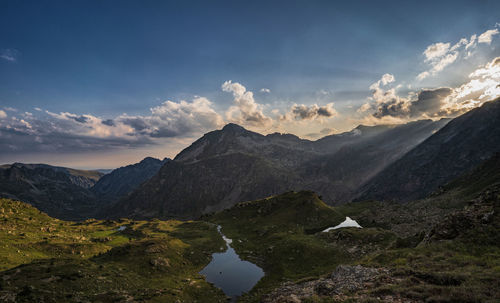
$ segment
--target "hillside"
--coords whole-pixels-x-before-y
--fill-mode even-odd
[[[119,201],[106,215],[122,216],[139,218],[170,217],[193,218],[202,214],[227,208],[238,202],[258,199],[292,190],[312,190],[319,193],[328,204],[336,204],[340,202],[349,201],[352,194],[362,182],[387,166],[448,122],[447,120],[435,121],[423,120],[402,125],[392,125],[368,127],[360,126],[350,132],[326,137],[316,141],[304,140],[290,134],[272,134],[265,136],[245,129],[235,124],[228,124],[223,129],[208,133],[181,152],[170,162],[163,166],[156,175],[128,196]]]
[[[100,178],[103,174],[96,171],[87,171],[61,167],[56,167],[44,164],[29,164],[15,163],[11,165],[4,165],[0,167],[0,197],[15,199],[30,203],[42,211],[46,212],[52,216],[64,219],[83,219],[93,214],[97,206],[96,196],[89,190]]]
[[[461,174],[473,168],[496,153],[500,151],[500,99],[495,101],[487,102],[480,107],[476,108],[453,120],[440,130],[382,171],[360,189],[357,200],[367,200],[371,199],[382,200],[408,201],[425,197],[440,186],[452,180]]]
[[[130,193],[141,184],[149,179],[156,174],[163,164],[171,160],[166,158],[163,160],[148,157],[137,163],[118,168],[100,178],[98,182],[90,189],[105,204],[113,202]]]
[[[221,225],[224,234],[233,239],[233,246],[240,256],[265,268],[266,275],[250,293],[241,298],[241,302],[327,302],[373,302],[494,302],[500,298],[500,293],[491,285],[500,279],[497,268],[500,264],[499,229],[500,188],[498,174],[490,174],[499,170],[497,155],[445,186],[445,190],[427,199],[398,204],[386,202],[354,203],[337,207],[329,207],[320,201],[318,196],[310,192],[288,193],[262,200],[240,203],[229,209],[207,217],[211,221]],[[363,229],[351,228],[333,230],[327,233],[315,232],[328,221],[334,226],[345,216],[350,216],[362,224]],[[316,210],[324,214],[319,217]]]
[[[0,199],[0,288],[0,302],[119,302],[130,301],[171,302],[178,300],[185,302],[222,302],[227,300],[222,292],[206,282],[198,273],[210,260],[210,254],[220,250],[224,243],[213,226],[200,222],[158,221],[147,222],[129,221],[105,221],[89,220],[78,223],[54,219],[23,202],[4,199]]]

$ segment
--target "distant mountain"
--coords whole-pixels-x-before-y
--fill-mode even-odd
[[[362,187],[356,200],[366,200],[370,199],[381,200],[409,201],[425,197],[436,189],[476,166],[483,161],[491,157],[500,150],[500,99],[485,103],[480,107],[472,110],[453,120],[444,127],[401,158],[390,165]]]
[[[95,169],[95,170],[100,172],[104,174],[108,174],[112,172],[114,169]]]
[[[30,203],[39,209],[55,217],[65,219],[82,219],[87,217],[93,213],[97,207],[95,196],[90,189],[100,178],[103,174],[96,171],[77,170],[69,168],[52,166],[44,164],[29,164],[15,163],[10,165],[4,165],[0,166],[0,197],[15,199]]]
[[[150,157],[147,157],[138,163],[116,169],[105,175],[91,188],[92,192],[98,196],[100,200],[104,200],[108,203],[119,199],[132,191],[145,181],[149,179],[156,174],[161,167],[167,162],[172,160],[167,158],[161,160]]]
[[[194,217],[202,214],[227,208],[240,201],[253,200],[292,190],[313,190],[321,195],[324,201],[333,204],[349,200],[357,187],[445,125],[449,120],[432,121],[428,119],[402,125],[360,126],[349,132],[326,137],[316,141],[303,140],[293,135],[276,133],[265,136],[245,129],[235,124],[228,124],[223,129],[208,133],[177,155],[174,160],[166,163],[157,174],[115,205],[108,213],[109,216],[128,216],[140,218],[161,217]]]

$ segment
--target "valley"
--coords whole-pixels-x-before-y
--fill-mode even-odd
[[[239,302],[492,302],[500,300],[497,284],[500,280],[500,151],[497,142],[498,100],[450,121],[423,121],[397,126],[359,127],[350,132],[309,142],[290,135],[275,134],[263,136],[233,124],[207,134],[171,160],[145,159],[139,163],[117,169],[104,176],[99,172],[19,163],[2,166],[0,214],[0,302],[225,302],[229,300]],[[399,192],[400,199],[371,199],[369,194],[393,196],[395,187],[378,184],[397,168],[397,181],[403,182],[434,164],[423,160],[411,165],[410,158],[436,159],[435,150],[439,144],[439,154],[454,154],[456,143],[461,141],[460,156],[439,160],[441,177],[426,174],[415,177],[423,192],[413,197],[415,187],[401,186],[401,190],[410,190],[408,198]],[[345,191],[351,183],[350,199],[331,202],[335,186],[324,188],[321,184],[343,184]],[[471,142],[469,121],[484,119],[481,130]],[[369,180],[355,184],[347,180],[352,177]],[[346,220],[350,222],[347,227],[334,228]],[[366,166],[364,158],[374,160]]]

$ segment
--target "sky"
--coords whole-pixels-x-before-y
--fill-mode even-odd
[[[222,127],[231,122],[264,134],[276,132],[291,133],[310,140],[350,130],[360,124],[370,125],[404,123],[414,120],[454,117],[500,96],[500,1],[465,1],[99,1],[28,1],[0,0],[0,163],[43,163],[81,168],[113,168],[137,162],[148,155],[159,158],[172,157],[205,133]]]

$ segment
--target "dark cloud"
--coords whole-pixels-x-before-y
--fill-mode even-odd
[[[68,117],[80,123],[85,123],[89,121],[90,120],[89,118],[82,115],[80,116],[70,116]]]
[[[121,118],[120,121],[121,122],[126,125],[130,126],[135,130],[140,132],[150,127],[149,126],[149,125],[145,119],[146,118],[140,117],[129,117],[131,118],[126,117],[125,118]]]
[[[439,88],[432,90],[423,90],[419,92],[417,96],[417,100],[411,102],[410,112],[411,116],[417,116],[422,114],[426,114],[431,117],[441,111],[443,104],[443,99],[452,93],[452,88],[444,88]]]
[[[114,121],[115,120],[109,119],[105,120],[104,119],[101,123],[104,125],[110,126],[114,126],[116,125]]]
[[[388,91],[378,96],[380,101],[376,104],[373,116],[380,119],[387,116],[400,118],[437,117],[443,115],[442,108],[443,107],[445,98],[451,94],[453,89],[444,87],[442,88],[421,90],[413,100],[396,96],[393,91]]]
[[[381,103],[377,106],[376,111],[372,114],[376,118],[382,118],[386,116],[399,117],[404,117],[408,116],[408,106],[407,102],[399,100],[401,99],[392,98],[392,99],[387,100],[383,103]]]
[[[337,113],[333,106],[333,103],[330,103],[323,106],[319,106],[315,104],[308,106],[303,104],[299,105],[295,104],[287,115],[283,116],[282,119],[288,119],[292,118],[298,120],[307,120],[324,117],[328,118],[336,115]]]

